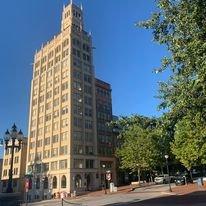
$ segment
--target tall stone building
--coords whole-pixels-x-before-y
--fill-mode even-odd
[[[19,192],[23,194],[24,190],[24,180],[26,168],[27,144],[27,137],[23,138],[21,146],[21,149],[15,148],[14,152],[13,163],[13,176],[12,187],[14,192]],[[9,177],[9,173],[11,162],[11,150],[9,147],[6,151],[4,148],[3,165],[2,164],[1,183],[1,192],[6,192],[6,191],[8,184]],[[11,144],[11,140],[8,144],[9,145]]]
[[[32,188],[29,193],[31,199],[44,199],[48,198],[52,195],[64,191],[69,193],[75,191],[79,192],[83,191],[96,189],[101,186],[101,180],[100,175],[101,171],[97,148],[96,104],[95,93],[95,79],[92,52],[92,42],[91,35],[84,30],[82,9],[72,3],[63,8],[61,27],[61,32],[43,46],[35,53],[33,68],[33,76],[31,86],[31,92],[28,137],[27,174],[31,174],[32,184]]]

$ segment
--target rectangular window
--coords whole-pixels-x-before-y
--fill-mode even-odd
[[[50,143],[50,137],[46,137],[44,140],[44,145],[49,145]]]
[[[58,135],[53,135],[52,139],[52,143],[57,143],[59,138]]]
[[[67,153],[67,145],[63,146],[61,146],[60,149],[60,155],[66,155]]]
[[[61,111],[62,115],[67,114],[69,110],[67,105],[66,107],[63,107],[62,109],[62,113]]]
[[[37,147],[42,147],[42,140],[38,140],[37,143]]]
[[[44,150],[44,158],[49,158],[50,156],[50,150]]]
[[[88,129],[92,129],[93,127],[93,122],[89,120],[85,120],[85,128]]]
[[[74,146],[73,150],[74,154],[83,154],[83,146],[81,145],[74,145]]]
[[[59,105],[59,98],[56,98],[53,103],[53,105],[54,107]]]
[[[62,103],[66,102],[67,100],[68,102],[68,94],[64,94],[62,97]]]
[[[77,141],[83,141],[83,133],[79,131],[74,131],[73,136],[74,140]]]
[[[57,161],[53,161],[55,162],[51,162],[51,170],[57,170]]]
[[[59,129],[59,122],[54,122],[53,125],[53,129],[54,131]]]
[[[61,133],[61,137],[60,140],[63,141],[67,140],[68,138],[68,132],[63,132],[65,133]]]
[[[62,126],[63,128],[68,126],[68,118],[64,119],[62,121]]]
[[[66,82],[62,84],[62,91],[66,90],[67,88],[68,90],[68,82]]]
[[[77,128],[82,128],[83,124],[83,123],[82,119],[75,117],[74,118],[74,126],[79,127]]]
[[[58,148],[52,148],[51,153],[51,157],[54,157],[58,156]]]
[[[49,163],[43,163],[43,172],[45,172],[49,171]]]
[[[83,168],[83,159],[74,159],[74,168]]]
[[[91,160],[87,159],[86,162],[86,168],[94,168],[94,160]]]
[[[67,169],[67,160],[66,159],[64,160],[60,160],[59,163],[59,169]]]
[[[55,110],[57,111],[54,111],[53,116],[55,118],[59,117],[59,110]]]

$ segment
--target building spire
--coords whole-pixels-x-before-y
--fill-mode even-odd
[[[83,11],[83,7],[82,2],[80,6],[81,10],[82,11]]]
[[[73,4],[73,0],[70,0],[70,4],[72,5]]]

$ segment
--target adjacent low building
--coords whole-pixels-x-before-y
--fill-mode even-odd
[[[22,142],[21,149],[15,148],[14,152],[13,165],[13,191],[15,192],[19,192],[23,194],[24,190],[24,184],[26,168],[26,164],[27,148],[27,138],[23,138]],[[11,150],[10,148],[6,150],[4,150],[4,152],[3,161],[1,177],[1,192],[6,192],[7,187],[8,183],[10,166],[11,162]],[[8,146],[10,143],[9,141]]]

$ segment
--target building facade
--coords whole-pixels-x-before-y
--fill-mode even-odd
[[[96,92],[96,109],[97,131],[97,135],[98,157],[100,165],[99,165],[101,176],[101,183],[104,184],[105,180],[105,173],[110,171],[111,175],[111,179],[110,181],[114,182],[115,184],[117,183],[116,176],[116,159],[114,155],[115,151],[115,142],[116,136],[113,135],[113,130],[109,127],[108,123],[109,123],[113,120],[112,109],[112,105],[111,88],[110,84],[98,79],[97,78],[95,82]]]
[[[23,194],[24,192],[24,186],[25,178],[26,166],[27,146],[27,138],[23,138],[22,142],[21,149],[15,148],[14,152],[13,167],[13,183],[12,181],[13,191],[15,192],[19,192]],[[1,192],[6,192],[7,187],[8,183],[9,176],[9,172],[11,161],[11,149],[9,148],[6,150],[4,150],[3,163],[2,167],[1,180]],[[7,143],[10,144],[12,143]]]
[[[29,193],[31,199],[45,199],[62,192],[71,193],[75,191],[79,192],[87,190],[91,190],[99,188],[101,184],[97,146],[96,106],[95,91],[95,79],[92,52],[92,42],[91,35],[84,30],[82,9],[72,3],[63,8],[61,27],[61,32],[51,40],[44,45],[35,53],[33,68],[33,76],[31,86],[30,108],[29,121],[28,136],[27,173],[31,175],[32,181],[32,188]]]

